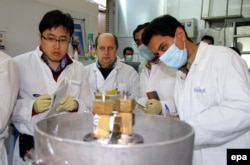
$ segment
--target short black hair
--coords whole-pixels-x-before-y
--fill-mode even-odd
[[[132,52],[133,54],[134,51],[132,47],[125,47],[123,50],[123,54],[124,56],[127,50],[128,50]]]
[[[210,40],[212,45],[214,45],[214,38],[212,36],[208,35],[204,35],[201,39],[201,41],[206,40]]]
[[[135,42],[135,34],[141,30],[142,29],[143,29],[150,24],[150,22],[146,22],[142,24],[139,24],[133,32],[133,38]]]
[[[161,16],[156,18],[145,28],[143,33],[142,36],[142,42],[144,45],[148,45],[149,43],[149,42],[154,35],[159,35],[166,36],[175,37],[176,29],[179,27],[181,27],[184,31],[186,35],[187,39],[191,41],[188,37],[185,29],[183,25],[175,18],[168,14]]]
[[[48,29],[55,28],[60,27],[58,26],[63,26],[70,35],[70,38],[73,34],[74,30],[74,23],[73,19],[70,14],[66,13],[63,13],[59,10],[53,10],[51,11],[50,11],[45,14],[40,22],[39,26],[39,30],[41,34],[46,30]]]
[[[118,44],[118,40],[116,36],[117,35],[115,35],[111,33],[107,33],[107,34],[111,34],[113,37],[115,41],[115,44],[118,51],[119,45]],[[95,39],[95,48],[97,48],[98,44],[98,40],[100,35],[104,34],[105,33],[102,33],[98,34],[98,35]]]

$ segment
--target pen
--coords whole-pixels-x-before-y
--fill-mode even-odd
[[[39,97],[41,95],[39,94],[33,94],[33,97]]]
[[[165,105],[164,103],[165,107],[166,113],[170,114],[170,111],[166,103]]]

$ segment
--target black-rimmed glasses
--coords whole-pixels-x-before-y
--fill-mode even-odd
[[[51,43],[55,43],[58,42],[60,44],[67,44],[71,41],[69,41],[65,38],[57,39],[53,37],[46,37],[42,35],[41,36],[42,38]]]

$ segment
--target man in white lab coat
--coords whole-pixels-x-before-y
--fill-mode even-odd
[[[137,26],[133,33],[133,38],[139,50],[139,54],[148,61],[143,68],[140,74],[140,88],[141,98],[136,101],[144,107],[144,112],[150,114],[159,114],[166,115],[170,113],[172,114],[176,114],[176,109],[174,101],[174,88],[175,83],[176,69],[173,69],[167,66],[160,61],[159,62],[159,58],[152,54],[152,53],[147,47],[143,45],[141,40],[143,31],[148,24],[149,26],[149,22],[147,22]],[[155,98],[148,98],[147,93],[154,91],[158,94],[159,100]]]
[[[186,75],[178,70],[175,88],[175,100],[180,119],[190,124],[195,130],[195,142],[193,160],[193,165],[219,165],[226,164],[227,156],[227,149],[234,148],[250,148],[250,79],[247,66],[243,60],[232,50],[226,47],[209,45],[203,42],[197,45],[190,41],[181,23],[169,15],[164,15],[153,20],[150,25],[145,28],[142,38],[143,44],[147,45],[153,53],[157,53],[161,56],[160,60],[167,65],[174,68],[180,67],[187,62],[187,66],[188,74]]]
[[[86,67],[88,74],[89,78],[89,82],[91,86],[93,92],[110,90],[117,89],[126,90],[128,93],[128,97],[136,99],[139,97],[139,79],[138,74],[135,69],[128,65],[121,62],[117,59],[118,41],[116,36],[110,33],[103,33],[96,37],[95,43],[96,47],[97,61],[87,66]]]
[[[8,125],[11,114],[15,105],[19,88],[19,76],[18,72],[17,67],[13,59],[8,55],[1,51],[0,52],[0,88],[1,86],[0,95],[0,114],[1,112],[0,119],[0,164],[3,165],[8,165],[8,161],[6,151],[4,144],[4,140],[7,138],[8,134],[8,130],[9,126]]]
[[[26,153],[28,151],[34,147],[33,140],[34,131],[33,128],[36,123],[47,116],[52,101],[51,96],[57,89],[62,82],[68,83],[67,94],[63,96],[58,107],[56,109],[57,113],[66,112],[82,112],[87,110],[93,105],[94,96],[88,84],[86,71],[83,65],[79,62],[71,59],[68,53],[67,53],[74,29],[74,24],[73,19],[69,14],[65,14],[58,10],[54,10],[46,13],[43,17],[39,25],[40,39],[40,46],[35,50],[15,57],[14,60],[16,61],[19,68],[21,84],[18,99],[13,114],[12,121],[16,128],[20,134],[16,142],[13,161],[13,165],[20,165],[28,164],[23,161]]]

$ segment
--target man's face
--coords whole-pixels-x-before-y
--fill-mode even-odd
[[[49,63],[60,63],[60,61],[67,53],[70,41],[70,35],[63,26],[58,26],[60,27],[48,29],[43,32],[40,37],[41,37],[40,44],[41,44],[41,48],[44,53],[47,57],[49,61]]]
[[[169,49],[169,47],[173,45],[174,44],[180,49],[184,49],[185,47],[185,45],[181,35],[178,34],[174,37],[158,35],[154,35],[150,40],[148,45],[147,45],[150,50],[155,54],[159,54],[160,56]]]
[[[147,45],[150,50],[155,54],[159,54],[161,56],[173,43],[174,45],[174,38],[167,36],[156,35],[152,37],[148,45]]]
[[[103,68],[105,68],[109,66],[114,62],[116,58],[117,48],[115,42],[115,40],[113,36],[109,34],[101,34],[98,39],[98,44],[96,50],[97,55],[99,63],[100,63]]]
[[[130,50],[126,50],[125,55],[125,56],[128,55],[133,55],[133,52]]]
[[[125,55],[124,53],[124,58],[126,61],[127,56],[131,55],[130,56],[132,55],[133,57],[133,52],[130,50],[126,50]]]
[[[135,42],[138,48],[142,43],[142,34],[144,31],[144,29],[141,29],[139,32],[135,33]]]

